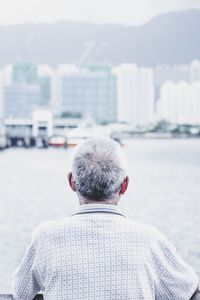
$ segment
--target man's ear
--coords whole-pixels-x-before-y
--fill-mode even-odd
[[[129,178],[127,175],[126,177],[123,181],[120,188],[119,195],[123,195],[126,191],[128,187],[129,182]]]
[[[67,175],[69,184],[71,188],[74,192],[76,192],[75,183],[72,173],[73,172],[69,172]]]

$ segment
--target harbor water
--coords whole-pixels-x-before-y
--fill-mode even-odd
[[[127,155],[129,163],[129,169],[130,185],[126,195],[121,198],[120,207],[129,218],[156,226],[174,243],[180,255],[200,274],[200,166],[200,139],[172,139],[168,140],[156,139],[136,139],[125,141],[124,149]],[[76,196],[70,189],[67,182],[67,173],[70,168],[71,149],[35,149],[11,148],[0,153],[0,293],[7,293],[11,292],[12,275],[23,255],[33,229],[40,223],[46,220],[67,216],[78,203]]]

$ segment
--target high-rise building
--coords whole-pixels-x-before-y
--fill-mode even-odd
[[[13,66],[11,65],[6,65],[3,69],[4,85],[4,86],[8,86],[8,85],[12,84],[12,78],[13,70]]]
[[[167,82],[162,85],[161,90],[161,96],[158,102],[157,111],[158,118],[168,121],[174,124],[200,124],[200,82],[195,82],[191,84],[185,82],[181,82],[177,84],[171,82]]]
[[[194,60],[190,65],[190,82],[200,81],[200,61]]]
[[[11,84],[11,85],[5,87],[4,92],[4,111],[5,117],[10,117],[23,118],[30,117],[33,111],[38,108],[40,107],[40,89],[39,85],[16,84],[15,84]]]
[[[25,62],[18,62],[11,66],[7,66],[4,69],[4,96],[5,116],[20,117],[30,117],[31,113],[37,108],[51,106],[52,98],[52,85],[53,71],[49,66],[45,65],[37,66],[31,63]]]
[[[52,105],[53,97],[53,91],[54,77],[54,73],[50,66],[46,65],[39,65],[38,68],[38,83],[40,87],[40,91],[41,95],[40,105],[44,107],[49,107]]]
[[[154,69],[155,83],[156,86],[161,86],[164,82],[169,81],[176,83],[180,82],[181,81],[189,82],[190,81],[190,77],[189,66],[187,65],[161,65],[163,66],[158,66]]]
[[[59,65],[58,67],[55,71],[53,80],[52,91],[53,95],[52,104],[52,109],[54,114],[57,115],[61,115],[62,113],[62,78],[65,76],[69,76],[74,74],[78,74],[80,71],[80,70],[77,66],[70,64],[61,64],[63,65]]]
[[[180,82],[181,81],[190,82],[190,69],[188,65],[160,65],[162,66],[158,66],[154,69],[155,85],[155,97],[156,101],[159,100],[160,96],[160,88],[165,82],[170,81],[176,83]]]
[[[75,66],[60,67],[57,73],[57,98],[60,105],[59,113],[64,113],[73,116],[91,117],[98,122],[111,122],[116,120],[116,76],[112,72],[111,67],[107,66],[98,65],[94,65],[83,68],[85,69],[80,69]]]
[[[18,84],[37,84],[38,80],[37,70],[37,66],[29,62],[25,62],[22,61],[18,62],[17,62],[13,65],[12,78],[13,83]]]
[[[117,67],[116,67],[114,71],[117,77],[117,117],[118,121],[130,123],[134,126],[144,126],[148,125],[154,121],[154,108],[155,104],[154,89],[154,81],[153,70],[150,68],[140,68],[134,64],[123,64]]]

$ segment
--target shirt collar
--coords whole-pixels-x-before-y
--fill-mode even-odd
[[[122,214],[118,206],[110,204],[98,204],[94,203],[96,204],[87,204],[79,205],[73,212],[73,214],[85,213],[98,212],[96,213],[100,212],[113,213],[118,214]]]

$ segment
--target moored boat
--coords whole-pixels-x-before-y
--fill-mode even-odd
[[[87,138],[94,137],[98,137],[105,136],[109,137],[109,134],[105,131],[103,126],[97,125],[89,126],[85,125],[81,125],[83,126],[80,126],[67,132],[66,136],[67,140],[67,145],[68,147],[72,147],[76,146],[79,142]]]
[[[66,147],[67,145],[66,137],[64,136],[51,136],[53,137],[49,138],[48,145],[50,146],[59,148]]]

